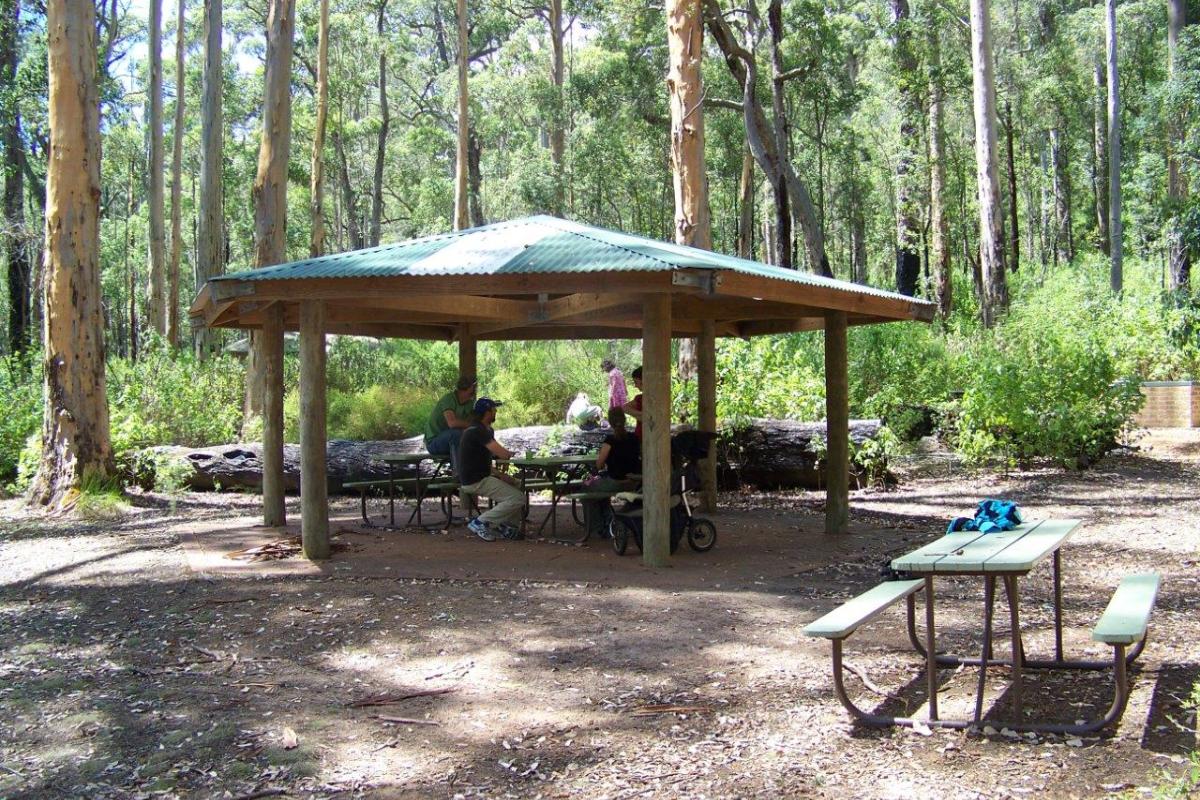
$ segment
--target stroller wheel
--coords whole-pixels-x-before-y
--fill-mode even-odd
[[[693,518],[688,525],[687,532],[688,542],[692,549],[698,552],[708,552],[715,544],[717,536],[715,525],[707,519]]]
[[[609,529],[613,548],[617,555],[624,555],[633,533],[628,523],[617,517],[615,517],[611,520]]]

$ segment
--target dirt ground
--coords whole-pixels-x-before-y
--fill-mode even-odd
[[[636,555],[616,556],[605,541],[574,548],[542,541],[484,543],[457,526],[448,532],[377,532],[359,526],[354,502],[338,501],[333,525],[343,549],[320,567],[295,558],[248,564],[224,555],[284,535],[253,527],[256,497],[234,495],[139,496],[123,519],[102,523],[30,517],[16,500],[0,504],[0,797],[267,797],[469,798],[1084,797],[1141,793],[1184,770],[1196,742],[1196,716],[1186,703],[1200,677],[1200,431],[1157,433],[1084,472],[969,473],[944,461],[910,474],[897,490],[854,492],[850,534],[825,537],[820,494],[724,494],[717,547],[705,555],[681,548],[669,570],[644,569]],[[1079,517],[1086,522],[1064,549],[1067,650],[1107,658],[1088,635],[1122,574],[1154,568],[1164,577],[1146,651],[1133,672],[1133,696],[1118,729],[1097,737],[1019,736],[990,727],[983,732],[872,730],[854,726],[832,693],[829,642],[802,637],[802,625],[879,580],[879,565],[938,536],[949,518],[969,512],[986,495],[1017,499],[1028,517]],[[924,700],[922,662],[908,647],[898,606],[847,640],[847,658],[892,699],[876,696],[851,675],[847,686],[861,705],[918,713]],[[1071,721],[1107,707],[1109,684],[1105,673],[1026,673],[1030,713]],[[978,580],[958,579],[938,590],[940,647],[977,650],[982,602]],[[1042,565],[1022,583],[1026,649],[1032,656],[1053,645],[1050,572]],[[977,672],[942,670],[942,716],[968,714]],[[1005,669],[990,670],[986,705],[995,718],[1007,714]],[[1000,620],[998,652],[1007,653],[1007,622]]]

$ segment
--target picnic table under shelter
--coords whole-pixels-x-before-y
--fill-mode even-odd
[[[642,338],[645,415],[643,425],[644,562],[661,567],[669,558],[671,339],[696,339],[699,429],[716,431],[715,338],[824,330],[827,434],[826,531],[842,532],[847,524],[849,493],[847,326],[909,320],[931,321],[933,304],[871,287],[546,216],[538,215],[464,230],[216,277],[202,286],[190,310],[193,326],[254,330],[256,355],[264,375],[263,494],[265,525],[284,525],[283,434],[283,332],[300,332],[301,533],[306,556],[321,559],[329,554],[329,518],[326,479],[326,403],[325,336],[335,334],[458,342],[460,374],[475,374],[477,341]],[[715,454],[703,468],[704,505],[715,504]]]

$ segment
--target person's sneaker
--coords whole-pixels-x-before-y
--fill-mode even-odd
[[[524,537],[519,527],[505,524],[500,524],[497,526],[500,536],[507,540],[516,540],[523,539]]]
[[[496,537],[487,522],[477,517],[471,520],[467,523],[467,527],[480,538],[486,541],[495,541]]]

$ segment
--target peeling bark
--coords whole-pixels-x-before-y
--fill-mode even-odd
[[[50,142],[47,176],[45,296],[44,300],[45,404],[40,465],[31,488],[32,501],[61,508],[69,507],[84,477],[91,475],[104,479],[113,474],[105,380],[105,355],[99,262],[100,135],[96,69],[95,12],[92,4],[67,0],[48,0],[46,21],[49,75],[48,101]]]
[[[222,14],[222,0],[204,0],[204,66],[202,84],[200,180],[200,207],[197,225],[196,283],[198,288],[210,278],[224,273],[225,256],[223,218],[223,129]],[[203,359],[214,350],[218,341],[218,333],[213,329],[199,328],[194,336],[197,355]]]

